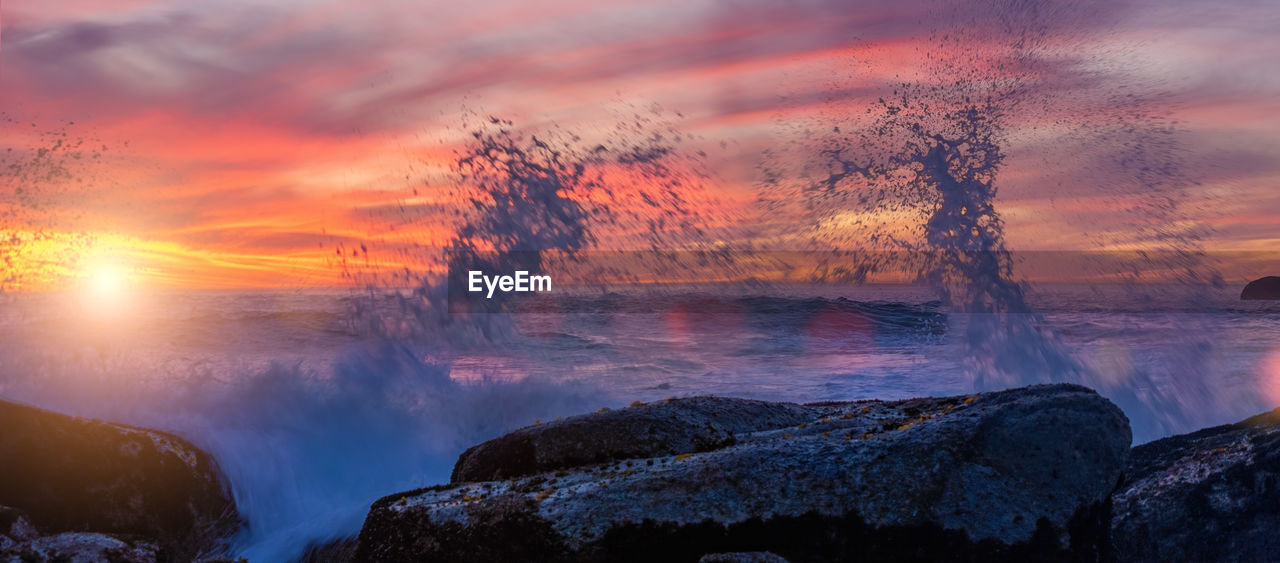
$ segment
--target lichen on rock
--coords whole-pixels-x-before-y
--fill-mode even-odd
[[[1280,493],[1280,409],[1244,421],[1162,439],[1134,448],[1124,484],[1114,495],[1113,539],[1118,557],[1125,560],[1202,561],[1280,561]]]

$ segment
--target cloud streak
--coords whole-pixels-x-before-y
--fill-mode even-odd
[[[73,121],[106,139],[121,159],[85,207],[65,206],[78,225],[176,245],[206,258],[165,283],[200,287],[202,278],[256,283],[253,275],[215,276],[213,270],[290,254],[319,265],[322,245],[388,236],[387,217],[401,211],[417,188],[429,200],[440,191],[451,148],[464,139],[457,115],[464,108],[564,126],[591,136],[634,107],[656,102],[683,113],[719,167],[717,189],[738,199],[750,192],[758,149],[782,145],[805,124],[874,101],[893,82],[920,70],[938,37],[958,32],[998,53],[1017,40],[1019,26],[1040,26],[1054,59],[1041,61],[1047,88],[1063,102],[1056,112],[1015,123],[1030,132],[1009,151],[1031,163],[1053,161],[1052,121],[1073,116],[1073,104],[1128,103],[1099,96],[1116,79],[1125,79],[1146,109],[1180,121],[1195,176],[1206,196],[1252,198],[1207,221],[1221,229],[1214,245],[1257,248],[1280,238],[1266,223],[1280,224],[1280,201],[1266,195],[1278,176],[1280,72],[1267,62],[1280,56],[1280,44],[1272,32],[1277,10],[1264,2],[1237,0],[1208,14],[1195,3],[1057,1],[1027,5],[998,0],[848,2],[844,0],[643,2],[628,1],[515,3],[492,0],[430,8],[373,0],[356,9],[310,0],[280,3],[117,0],[107,3],[7,6],[0,46],[0,105],[37,122]],[[1033,182],[1035,164],[1012,168],[1005,196],[1020,210],[1010,220],[1011,241],[1045,239],[1036,224],[1064,224],[1047,194],[1056,185],[1072,185],[1083,208],[1107,198],[1091,182],[1088,166],[1050,166]],[[437,201],[413,201],[408,212],[436,211]],[[1072,245],[1083,238],[1055,232],[1051,238]],[[396,232],[396,240],[442,234]]]

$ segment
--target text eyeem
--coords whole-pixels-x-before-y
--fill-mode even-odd
[[[491,300],[496,290],[504,293],[517,292],[541,292],[550,291],[552,285],[550,276],[544,275],[531,275],[528,271],[518,270],[512,275],[504,275],[486,276],[482,271],[468,270],[468,291],[474,293],[487,291],[486,298]]]

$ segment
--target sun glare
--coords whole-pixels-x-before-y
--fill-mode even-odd
[[[115,317],[128,309],[130,299],[131,279],[129,271],[117,261],[102,258],[88,261],[83,267],[81,294],[87,312],[96,315]]]
[[[110,266],[99,266],[89,272],[89,290],[97,296],[104,298],[118,298],[125,291],[127,282],[125,274],[118,267]]]

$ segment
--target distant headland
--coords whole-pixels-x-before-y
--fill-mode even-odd
[[[1246,285],[1241,294],[1241,300],[1280,300],[1280,276],[1268,276],[1253,281]]]

